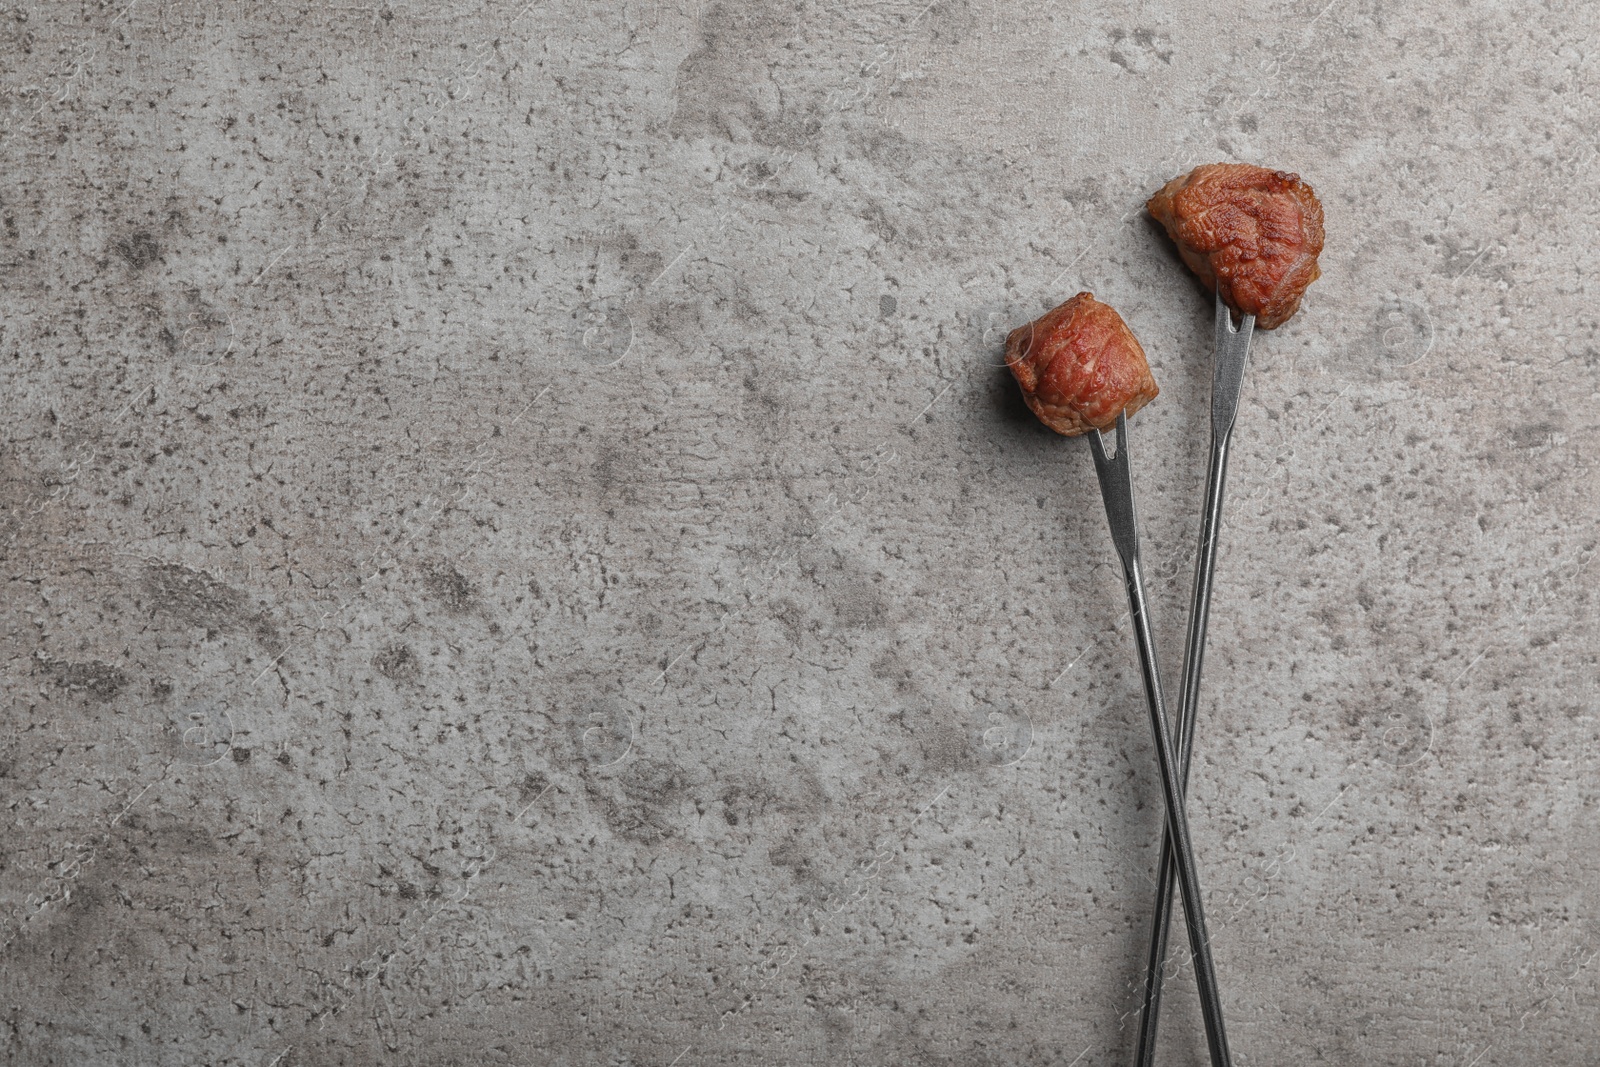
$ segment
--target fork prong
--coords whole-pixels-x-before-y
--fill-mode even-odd
[[[1227,338],[1237,330],[1233,323],[1231,310],[1218,291],[1214,296],[1215,348],[1219,351],[1227,342]]]
[[[1089,441],[1098,472],[1105,467],[1108,461],[1108,456],[1105,450],[1101,429],[1091,429],[1087,436]]]
[[[1219,293],[1214,296],[1216,345],[1220,349],[1226,342],[1226,338],[1242,334],[1247,342],[1253,331],[1256,315],[1242,315],[1239,325],[1234,324],[1231,310]]]

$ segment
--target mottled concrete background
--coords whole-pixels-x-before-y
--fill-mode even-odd
[[[1083,288],[1118,307],[1145,344],[1164,393],[1133,422],[1145,540],[1167,675],[1176,676],[1204,467],[1211,308],[1140,206],[1164,180],[1200,162],[1239,158],[1300,171],[1325,200],[1329,247],[1302,314],[1257,343],[1239,423],[1191,808],[1239,1064],[1554,1065],[1600,1061],[1600,874],[1596,484],[1597,6],[1290,0],[1222,12],[1199,0],[1081,5],[1052,0],[336,6],[118,1],[11,6],[0,20],[0,316],[4,721],[0,729],[0,1047],[14,1064],[951,1064],[1123,1065],[1130,1055],[1161,808],[1122,592],[1086,450],[1035,425],[998,362],[1004,330]],[[1205,1059],[1188,972],[1169,996],[1163,1063]]]

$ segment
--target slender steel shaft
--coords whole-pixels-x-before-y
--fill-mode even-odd
[[[1186,792],[1191,760],[1211,595],[1230,444],[1255,317],[1248,315],[1236,332],[1232,327],[1229,311],[1219,298],[1216,303],[1216,365],[1213,382],[1211,447],[1205,501],[1197,554],[1183,666],[1178,725],[1181,788]],[[1170,833],[1164,836],[1157,874],[1157,897],[1145,979],[1136,1064],[1140,1067],[1154,1067],[1163,975],[1170,934],[1172,896],[1175,890],[1173,842]]]
[[[1129,603],[1160,772],[1169,835],[1175,846],[1174,856],[1195,967],[1208,1046],[1213,1067],[1229,1067],[1231,1062],[1203,910],[1202,898],[1184,806],[1177,753],[1166,714],[1139,557],[1137,529],[1131,481],[1125,416],[1118,416],[1116,455],[1108,460],[1099,432],[1089,434],[1112,537],[1123,565]]]

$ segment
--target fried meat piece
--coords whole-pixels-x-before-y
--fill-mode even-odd
[[[1119,413],[1133,414],[1159,393],[1141,346],[1115,309],[1096,300],[1091,294],[1083,291],[1036,320],[1012,331],[1007,338],[1006,360],[1030,408],[1045,425],[1063,435],[1074,436],[1113,426]]]
[[[1147,211],[1165,227],[1187,265],[1237,313],[1257,315],[1256,327],[1273,330],[1294,315],[1308,286],[1320,276],[1317,260],[1324,242],[1323,210],[1313,190],[1295,174],[1247,164],[1205,164],[1169,182],[1148,201]]]

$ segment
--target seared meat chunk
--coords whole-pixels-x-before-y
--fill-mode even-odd
[[[1091,294],[1083,291],[1036,320],[1012,331],[1007,339],[1006,360],[1023,393],[1026,403],[1044,424],[1062,435],[1073,436],[1114,425],[1119,413],[1135,413],[1159,393],[1140,344],[1115,309],[1096,300]]]
[[[1296,175],[1250,164],[1206,164],[1168,183],[1147,202],[1148,212],[1164,226],[1188,266],[1237,313],[1255,315],[1258,329],[1274,329],[1296,313],[1307,287],[1320,276],[1317,258],[1324,246],[1323,210],[1313,190]]]

